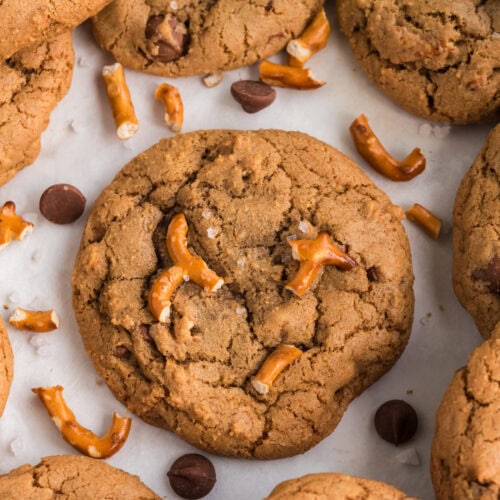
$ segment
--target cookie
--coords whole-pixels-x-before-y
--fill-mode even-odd
[[[81,23],[101,10],[111,0],[89,0],[77,2],[69,0],[31,0],[27,2],[22,2],[22,7],[17,0],[5,0],[0,3],[0,38],[2,42],[0,46],[0,61],[4,61],[20,50],[38,45],[55,36],[71,30]]]
[[[206,0],[195,2],[183,0],[159,2],[151,0],[115,0],[93,19],[94,35],[100,46],[111,53],[117,61],[133,69],[164,76],[186,76],[233,69],[264,59],[284,48],[288,41],[300,34],[322,5],[324,0],[258,0],[250,2],[246,0]]]
[[[315,500],[319,499],[326,500],[402,500],[414,498],[408,496],[394,487],[381,482],[342,474],[332,473],[318,473],[316,474],[309,474],[296,479],[287,480],[276,486],[271,493],[265,500]]]
[[[272,130],[255,132],[199,131],[162,141],[131,161],[100,196],[87,221],[73,275],[74,308],[85,347],[97,370],[118,399],[147,422],[171,430],[201,449],[229,456],[277,458],[304,452],[333,431],[350,401],[392,367],[407,343],[413,316],[413,275],[408,241],[400,221],[401,213],[352,161],[333,148],[305,134]],[[147,295],[158,274],[172,265],[166,246],[166,229],[183,214],[188,223],[188,248],[225,281],[223,287],[209,294],[192,281],[183,282],[172,295],[170,318],[165,324],[155,321],[148,308]],[[326,265],[311,287],[300,298],[284,287],[296,274],[300,264],[293,259],[289,240],[315,238],[319,232],[326,232],[358,265],[347,272]],[[269,355],[281,344],[290,344],[304,352],[277,377],[267,394],[258,393],[252,382]],[[375,268],[377,279],[368,270]]]
[[[437,499],[474,499],[497,500],[500,496],[500,389],[498,381],[500,380],[500,323],[495,329],[489,339],[473,351],[466,366],[456,372],[446,392],[436,415],[436,426],[431,455],[431,470],[433,483]]]
[[[490,134],[486,142],[475,161],[462,180],[456,196],[453,217],[453,286],[459,301],[472,316],[481,334],[486,338],[500,320],[500,144],[500,125],[497,125]]]
[[[157,500],[161,498],[142,483],[138,477],[111,466],[102,461],[81,456],[62,455],[42,458],[40,463],[34,466],[27,464],[13,470],[7,474],[0,476],[0,498],[7,500],[17,500],[21,498],[25,500],[60,498],[74,499],[115,500]]]
[[[2,319],[0,317],[0,417],[3,413],[9,392],[13,376],[13,354],[9,338]]]
[[[477,1],[469,0],[412,1],[408,0],[337,0],[337,12],[341,30],[347,36],[355,57],[370,79],[376,83],[396,103],[415,115],[434,121],[464,124],[500,119],[500,74],[498,70],[500,63],[500,3],[496,0]]]
[[[66,32],[59,36],[36,47],[23,50],[0,64],[0,185],[5,183],[24,167],[31,164],[36,158],[40,150],[40,136],[48,125],[51,111],[68,91],[71,81],[74,58],[70,33]]]

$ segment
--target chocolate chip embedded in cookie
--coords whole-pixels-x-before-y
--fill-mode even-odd
[[[323,0],[261,0],[249,2],[245,0],[206,0],[195,2],[180,0],[173,2],[154,2],[150,0],[115,0],[93,19],[94,34],[101,47],[111,53],[116,60],[131,68],[164,76],[185,76],[227,70],[247,65],[268,57],[285,47],[289,40],[299,35],[323,4]]]
[[[431,464],[432,478],[437,499],[458,499],[467,498],[496,499],[500,497],[500,430],[499,426],[500,402],[500,323],[491,334],[490,338],[473,351],[465,367],[456,372],[446,392],[436,415],[436,428],[432,445]]]
[[[413,313],[412,270],[408,242],[400,220],[401,213],[352,161],[330,146],[304,134],[272,130],[259,132],[199,131],[164,140],[131,161],[101,195],[90,213],[73,273],[74,307],[84,344],[96,368],[119,400],[149,423],[171,430],[201,449],[230,456],[277,458],[304,452],[333,431],[350,401],[387,371],[402,353],[409,336]]]
[[[462,180],[455,199],[453,226],[454,253],[453,258],[453,285],[456,294],[461,303],[472,316],[481,334],[486,338],[500,320],[500,174],[500,124],[494,128],[475,161]]]
[[[401,0],[338,0],[336,4],[340,28],[347,37],[357,60],[368,76],[390,97],[398,104],[413,114],[432,120],[463,124],[500,119],[500,74],[498,70],[500,63],[500,2],[493,0],[479,2],[472,0],[430,2]]]
[[[0,416],[3,414],[10,388],[13,376],[13,354],[9,339],[5,327],[1,318],[0,319]]]

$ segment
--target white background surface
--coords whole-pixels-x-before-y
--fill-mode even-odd
[[[311,60],[309,66],[328,84],[319,90],[303,92],[279,89],[275,104],[255,115],[245,114],[229,94],[230,83],[242,78],[258,78],[257,66],[226,73],[219,87],[207,89],[198,77],[169,81],[179,88],[185,104],[184,132],[204,128],[262,129],[273,128],[304,131],[334,146],[355,159],[369,175],[397,203],[406,209],[417,201],[443,218],[444,232],[436,243],[406,220],[414,261],[416,304],[412,338],[402,358],[389,373],[352,403],[335,432],[305,455],[269,462],[210,457],[217,470],[217,484],[208,499],[261,499],[280,481],[312,472],[337,471],[389,482],[408,493],[427,500],[433,497],[428,467],[435,412],[454,371],[463,365],[480,338],[471,320],[458,303],[451,288],[451,223],[453,200],[459,181],[476,156],[488,132],[488,126],[452,127],[446,137],[425,134],[424,122],[399,109],[365,78],[352,56],[348,46],[335,25],[327,48]],[[36,464],[43,455],[77,453],[62,439],[31,387],[63,384],[65,398],[81,423],[100,435],[107,431],[113,411],[126,412],[105,385],[98,385],[98,378],[82,346],[71,308],[70,276],[85,218],[96,197],[125,163],[163,137],[173,135],[163,124],[163,110],[152,94],[159,83],[168,80],[127,70],[127,78],[141,126],[136,136],[124,144],[117,138],[99,70],[113,60],[95,45],[88,25],[74,32],[76,63],[71,90],[52,114],[50,125],[43,137],[43,150],[36,162],[0,189],[0,204],[13,199],[20,213],[37,225],[31,236],[4,249],[0,255],[0,304],[9,304],[10,311],[1,310],[6,321],[14,307],[55,308],[61,318],[61,329],[32,340],[32,334],[8,328],[15,355],[15,377],[6,410],[0,421],[0,474],[24,463]],[[169,486],[165,474],[178,455],[198,451],[171,433],[149,426],[134,416],[131,433],[125,447],[107,462],[139,476],[162,497],[177,498]],[[392,183],[377,174],[356,154],[347,128],[357,115],[364,113],[388,150],[401,159],[416,146],[421,147],[428,160],[426,172],[409,183]],[[397,448],[381,440],[373,428],[372,418],[380,403],[393,398],[406,399],[419,413],[419,430],[413,441]],[[63,181],[77,186],[88,198],[86,214],[74,224],[59,227],[45,220],[38,212],[38,199],[46,187]],[[418,450],[420,466],[401,464],[397,454],[412,448]],[[328,12],[333,20],[332,2]]]

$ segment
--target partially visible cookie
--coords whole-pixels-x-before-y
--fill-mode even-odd
[[[486,338],[500,320],[500,124],[491,133],[475,161],[462,180],[455,199],[453,223],[453,241],[454,245],[453,266],[453,285],[456,294],[461,303],[472,316],[481,334]]]
[[[332,473],[320,473],[306,475],[299,478],[285,481],[276,486],[266,500],[377,500],[409,500],[413,498],[405,494],[391,485],[377,481],[342,474]]]
[[[443,0],[421,1],[399,0],[337,0],[338,19],[341,29],[348,38],[356,58],[369,77],[390,97],[401,106],[412,113],[430,120],[461,124],[500,119],[500,73],[498,69],[500,65],[500,2],[496,0],[487,0],[480,2],[476,0]]]
[[[184,0],[158,2],[153,0],[115,0],[92,20],[96,39],[102,48],[112,53],[116,60],[133,69],[164,76],[185,76],[232,69],[253,63],[268,57],[282,49],[290,39],[300,34],[322,4],[323,0],[222,0],[204,0],[195,2]]]
[[[49,41],[44,41],[39,47],[22,50],[0,64],[0,185],[5,183],[24,167],[31,164],[36,158],[40,150],[40,136],[48,125],[51,111],[68,91],[71,81],[74,57],[70,32],[66,32]]]
[[[490,338],[473,351],[465,367],[456,372],[445,394],[436,416],[436,428],[432,446],[431,463],[432,478],[436,495],[438,500],[471,499],[497,500],[500,496],[500,323],[495,329]]]
[[[3,413],[13,377],[13,354],[9,338],[2,319],[0,317],[0,417]]]
[[[16,0],[3,0],[0,4],[0,62],[5,60],[20,50],[29,47],[36,46],[57,35],[71,30],[81,23],[101,10],[111,0],[88,0],[76,2],[72,0],[32,0],[20,2]]]
[[[103,500],[160,500],[160,497],[142,483],[138,477],[111,466],[102,461],[81,456],[65,455],[42,458],[40,463],[34,466],[28,464],[17,468],[4,475],[0,476],[0,497],[4,500],[42,500],[46,499]]]

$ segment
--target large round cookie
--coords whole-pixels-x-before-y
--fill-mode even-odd
[[[476,0],[429,0],[423,1],[401,0],[337,0],[337,11],[341,29],[348,38],[356,58],[369,77],[389,96],[401,106],[412,113],[431,120],[464,124],[500,118],[500,73],[497,69],[500,65],[500,2],[496,0],[487,0],[480,2]]]
[[[37,47],[22,50],[0,65],[0,185],[5,183],[24,167],[31,164],[36,158],[40,150],[40,136],[48,125],[50,113],[69,88],[71,81],[74,57],[71,40],[71,34],[67,32]]]
[[[466,366],[457,372],[446,392],[436,416],[436,428],[432,446],[431,469],[434,488],[438,499],[471,499],[497,500],[500,496],[500,323],[489,339],[473,351]]]
[[[89,216],[74,269],[74,306],[84,344],[96,368],[119,400],[149,423],[172,430],[191,443],[210,452],[243,457],[276,458],[303,452],[333,431],[350,401],[390,368],[404,349],[410,332],[413,311],[412,270],[408,241],[400,221],[400,208],[394,207],[350,159],[323,143],[305,134],[270,130],[256,132],[200,131],[164,140],[130,162],[100,196]],[[165,234],[173,215],[184,213],[189,226],[188,243],[192,252],[203,258],[226,283],[220,290],[209,295],[191,281],[181,285],[173,297],[170,325],[155,323],[145,301],[151,284],[160,271],[172,265],[166,249]],[[349,272],[326,266],[312,288],[300,298],[283,288],[299,267],[292,257],[287,238],[311,238],[319,231],[326,231],[360,265]],[[297,345],[304,353],[277,378],[266,397],[258,394],[249,383],[271,351],[282,343]]]
[[[414,497],[408,496],[399,490],[392,486],[381,482],[337,473],[319,473],[302,476],[298,478],[285,481],[276,486],[271,493],[265,500],[358,500],[409,500]]]
[[[282,49],[290,39],[300,34],[313,16],[323,4],[323,0],[254,0],[204,0],[193,2],[182,0],[160,2],[153,0],[115,0],[93,19],[95,37],[102,48],[112,53],[116,60],[131,68],[150,73],[167,76],[185,76],[232,69],[246,65],[268,57]]]
[[[481,334],[486,338],[500,320],[500,124],[491,133],[475,161],[462,180],[455,199],[453,226],[454,253],[453,258],[453,286],[459,300],[472,316]]]
[[[10,342],[3,322],[0,316],[0,417],[3,413],[10,389],[13,376],[13,354]]]
[[[81,456],[63,455],[42,458],[41,462],[35,466],[23,465],[0,477],[0,497],[4,500],[47,500],[56,498],[61,499],[86,500],[157,500],[161,498],[142,483],[138,477],[111,466],[102,461]]]
[[[0,61],[4,61],[15,53],[22,49],[39,44],[57,35],[71,30],[78,25],[101,10],[111,0],[84,0],[76,2],[71,0],[31,0],[19,2],[19,0],[2,0],[0,6]]]

